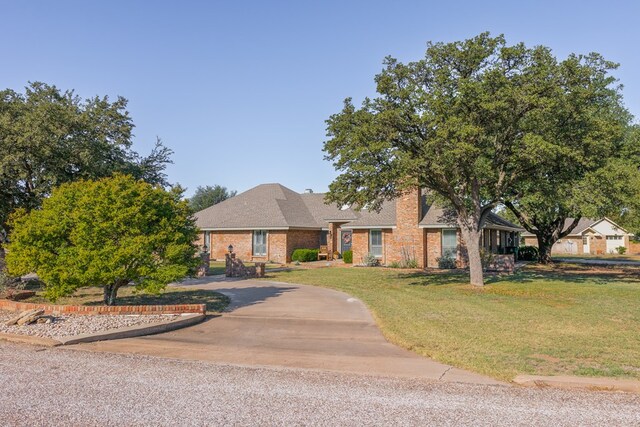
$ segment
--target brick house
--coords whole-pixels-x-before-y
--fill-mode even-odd
[[[589,254],[596,255],[610,253],[617,253],[617,248],[621,246],[627,248],[627,253],[633,253],[638,250],[630,240],[632,235],[606,217],[598,220],[586,218],[580,219],[576,227],[566,236],[555,243],[552,248],[552,254]],[[521,235],[525,245],[538,246],[537,237],[530,232],[523,232]],[[572,218],[565,220],[564,230],[566,230],[573,221]]]
[[[206,245],[212,259],[223,259],[229,245],[232,245],[239,258],[244,260],[290,262],[293,250],[300,248],[317,248],[325,244],[331,254],[338,254],[348,250],[353,250],[354,263],[360,263],[366,254],[373,254],[384,264],[414,259],[419,267],[438,267],[438,258],[444,255],[455,257],[459,265],[466,265],[465,247],[454,219],[443,209],[427,204],[425,195],[417,189],[395,200],[384,203],[380,212],[364,210],[356,211],[348,207],[339,208],[324,203],[324,194],[311,192],[297,193],[279,184],[262,184],[223,202],[196,213],[196,223],[201,231],[199,245]],[[483,233],[483,247],[495,253],[510,253],[519,241],[520,228],[492,213],[487,219]]]

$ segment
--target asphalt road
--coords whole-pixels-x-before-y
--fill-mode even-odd
[[[555,389],[532,389],[504,386],[432,382],[422,379],[390,378],[289,368],[247,367],[145,356],[39,348],[0,342],[0,419],[3,425],[14,426],[83,425],[181,425],[462,425],[617,426],[640,425],[640,396],[620,393],[564,391]]]

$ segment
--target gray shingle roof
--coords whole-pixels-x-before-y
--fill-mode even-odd
[[[344,222],[343,228],[371,228],[392,227],[396,225],[396,201],[385,201],[379,213],[365,209],[358,211],[350,208],[340,209],[335,205],[325,203],[324,193],[297,193],[279,184],[262,184],[213,206],[196,213],[196,225],[203,229],[258,229],[281,228],[327,228],[329,222]],[[455,216],[450,216],[444,209],[433,206],[427,206],[423,196],[423,217],[418,225],[429,227],[439,226],[448,227],[455,227]],[[487,220],[487,225],[518,229],[519,227],[492,213]]]
[[[195,215],[197,226],[204,229],[211,228],[238,229],[299,227],[304,228],[319,228],[323,226],[316,219],[302,199],[302,195],[291,190],[279,184],[262,184],[213,206],[198,212]]]
[[[367,209],[362,209],[359,211],[352,210],[357,219],[354,220],[343,226],[343,228],[353,228],[382,227],[392,227],[396,225],[396,203],[394,199],[393,201],[387,201],[383,202],[380,212],[371,211]]]

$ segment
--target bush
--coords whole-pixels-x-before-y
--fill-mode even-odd
[[[457,267],[456,263],[456,259],[453,257],[447,255],[439,258],[437,258],[438,266],[441,269],[454,269]]]
[[[295,249],[292,254],[292,261],[307,262],[316,261],[318,258],[319,249]]]
[[[376,256],[371,254],[367,254],[367,255],[363,257],[363,264],[369,267],[374,267],[379,265],[379,261],[376,257]]]
[[[393,261],[386,266],[389,268],[401,268],[401,266],[400,262],[396,261]]]
[[[623,246],[620,246],[616,248],[616,251],[621,255],[625,254],[627,250],[627,248]]]
[[[351,264],[353,261],[353,254],[352,250],[347,250],[342,253],[342,256],[345,263]]]
[[[518,260],[527,261],[533,261],[537,259],[538,258],[538,254],[539,252],[537,247],[533,246],[520,246],[518,249]]]

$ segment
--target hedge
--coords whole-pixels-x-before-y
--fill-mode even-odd
[[[538,248],[534,246],[520,246],[518,249],[518,260],[531,261],[537,260],[538,256]]]
[[[343,261],[346,263],[351,264],[353,261],[353,254],[352,250],[346,250],[342,253]]]
[[[316,261],[318,258],[319,249],[295,249],[292,254],[291,260],[294,261],[305,262]]]

